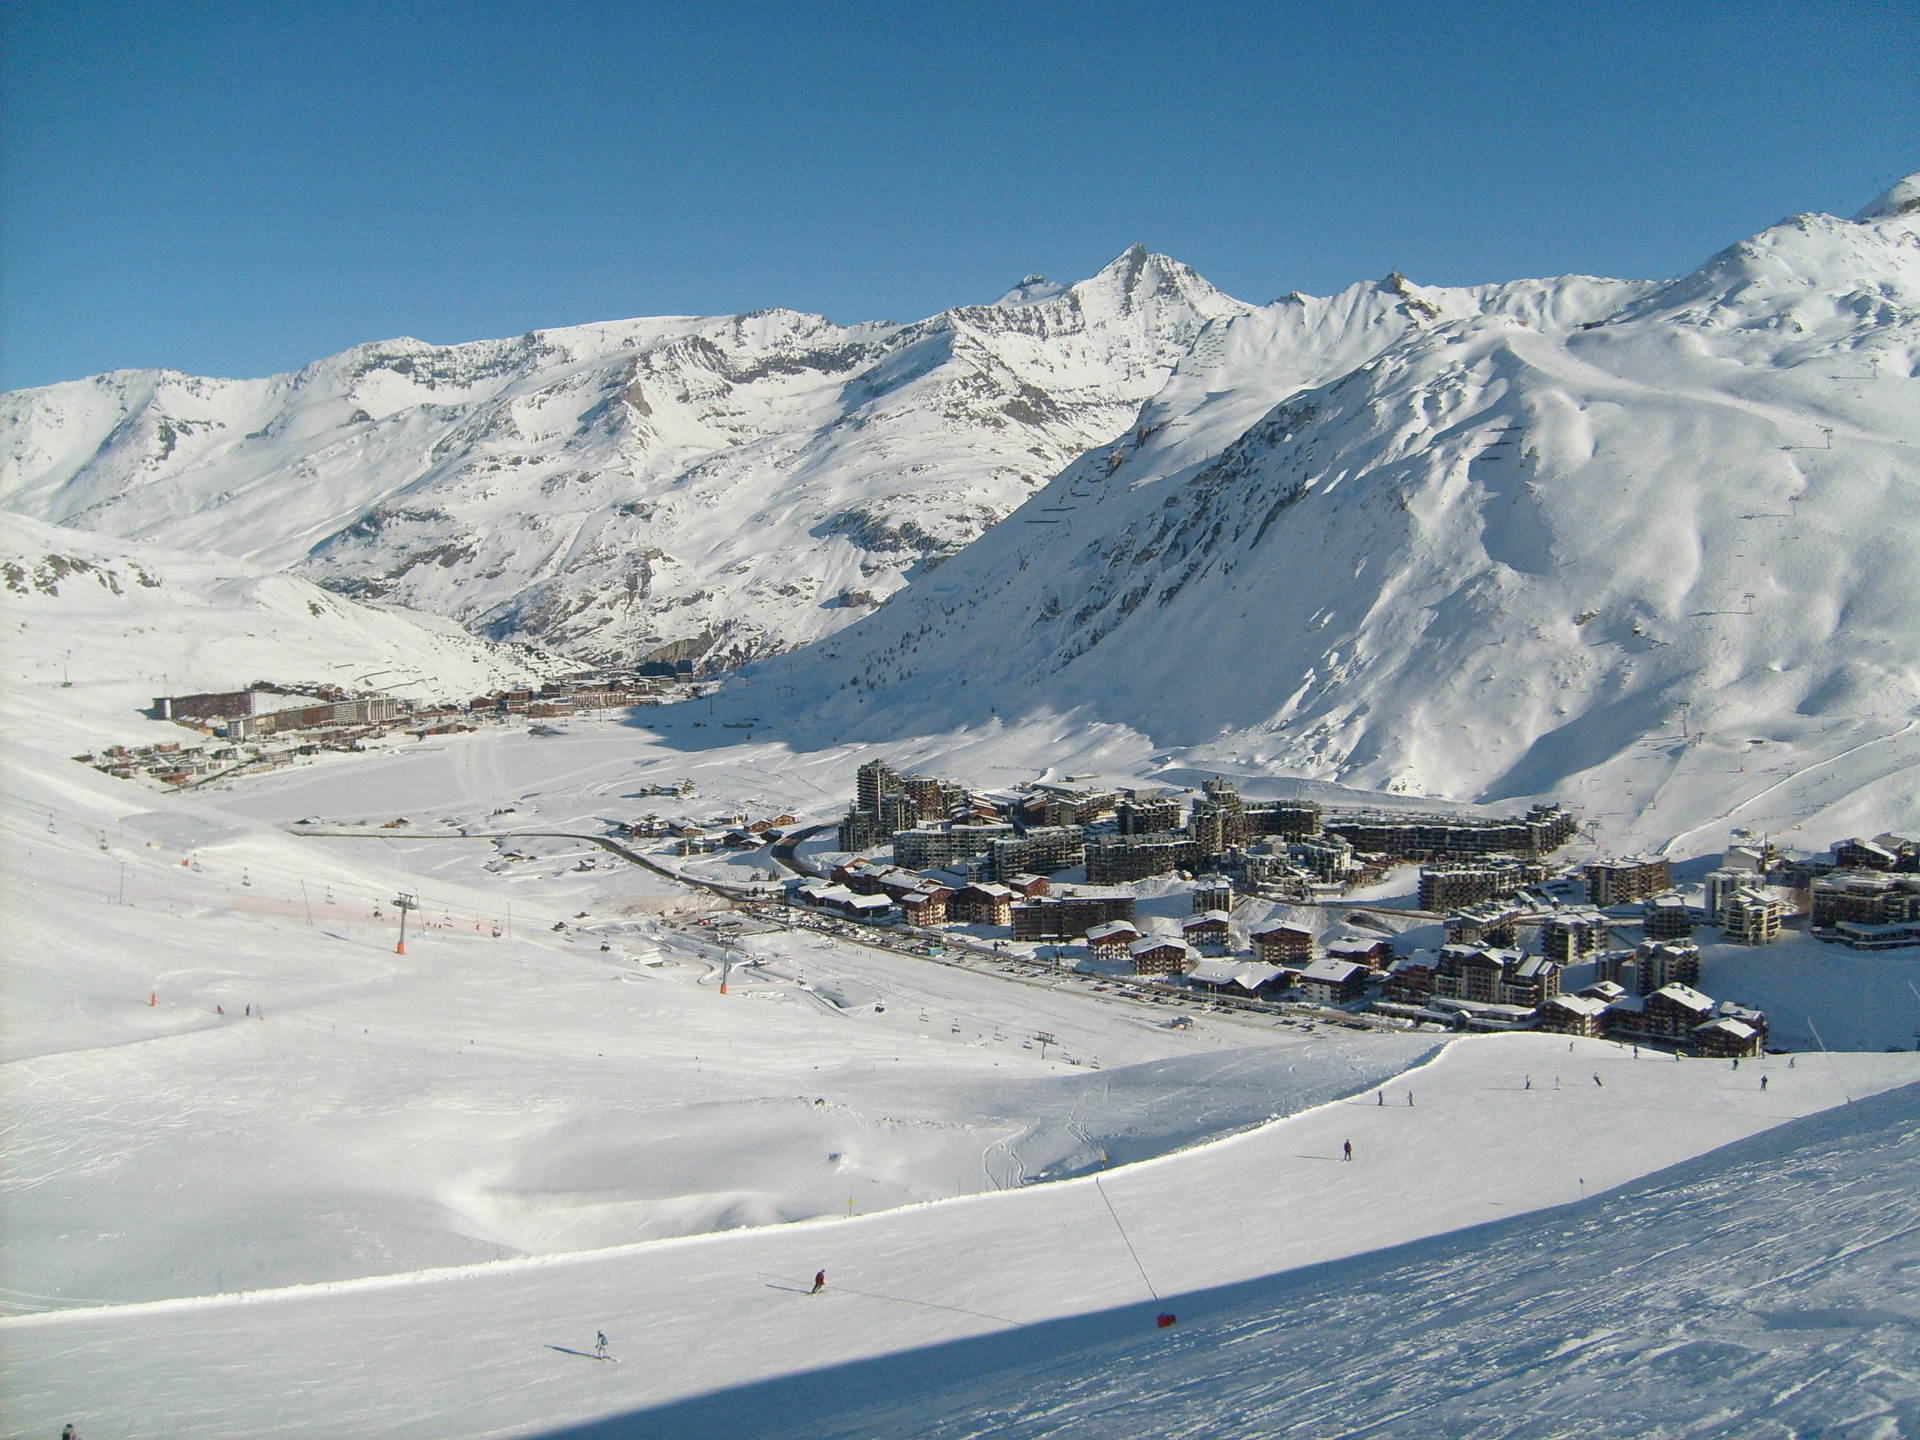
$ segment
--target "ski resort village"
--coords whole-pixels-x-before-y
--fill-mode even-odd
[[[373,341],[260,380],[124,368],[0,394],[0,1000],[1,1436],[88,1440],[390,1437],[1376,1440],[1891,1440],[1920,1426],[1920,176],[1862,186],[1844,214],[1751,215],[1658,281],[1573,275],[1447,287],[1388,276],[1252,305],[1144,246],[917,320],[843,323],[785,308],[586,323],[463,344]]]

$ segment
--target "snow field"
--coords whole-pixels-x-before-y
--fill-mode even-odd
[[[1608,1043],[1509,1035],[1464,1041],[1373,1094],[1354,1095],[1240,1136],[1089,1179],[866,1216],[445,1272],[2,1321],[15,1415],[72,1418],[114,1434],[528,1434],[790,1375],[1075,1315],[1109,1312],[1115,1334],[1151,1330],[1154,1309],[1180,1310],[1180,1295],[1330,1261],[1581,1199],[1783,1122],[1920,1078],[1916,1057],[1844,1055],[1789,1070],[1782,1058],[1743,1065],[1638,1058]],[[624,1364],[591,1367],[555,1347],[579,1347],[604,1328]],[[830,1280],[825,1297],[805,1297],[806,1281],[823,1266]],[[735,1418],[739,1433],[771,1433],[769,1421]]]
[[[1388,1075],[1428,1046],[1402,1037],[1307,1036],[1228,1016],[1173,1033],[1158,1007],[1018,985],[796,932],[746,940],[731,995],[718,994],[719,947],[649,921],[553,931],[578,894],[538,882],[510,907],[477,862],[470,880],[404,870],[414,857],[495,853],[481,840],[326,841],[291,837],[187,798],[135,794],[145,809],[124,813],[129,786],[71,767],[20,776],[0,814],[9,867],[3,1084],[8,1104],[9,1307],[14,1311],[227,1291],[402,1270],[873,1209],[993,1188],[1192,1143]],[[666,883],[628,867],[595,876],[607,912],[661,891]],[[402,956],[392,895],[419,893]],[[393,789],[376,759],[363,800]],[[827,991],[870,994],[874,1002],[842,1009]],[[330,780],[336,802],[353,793],[351,769]]]
[[[564,1427],[569,1437],[754,1435],[758,1417],[778,1416],[811,1440],[910,1434],[930,1440],[1043,1436],[1092,1440],[1237,1440],[1251,1433],[1304,1440],[1334,1435],[1445,1435],[1466,1440],[1597,1433],[1676,1440],[1783,1440],[1796,1435],[1903,1435],[1920,1399],[1910,1360],[1920,1297],[1904,1279],[1920,1262],[1920,1228],[1914,1227],[1910,1177],[1920,1161],[1920,1088],[1909,1086],[1757,1135],[1579,1206],[1475,1227],[1434,1239],[1181,1298],[1178,1329],[1159,1333],[1100,1314],[714,1394],[601,1426]]]

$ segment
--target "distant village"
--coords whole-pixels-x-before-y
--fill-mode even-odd
[[[262,773],[324,751],[355,751],[385,737],[422,738],[473,731],[483,724],[516,718],[543,722],[617,708],[663,704],[688,697],[691,685],[691,664],[660,663],[622,674],[586,672],[467,698],[415,702],[376,692],[351,692],[329,683],[286,685],[261,680],[239,690],[156,697],[146,715],[200,732],[213,742],[166,741],[139,747],[112,746],[72,757],[108,774],[180,788],[238,771]]]
[[[1763,948],[1795,933],[1865,952],[1920,947],[1920,840],[1891,834],[1846,839],[1821,856],[1785,856],[1763,837],[1737,832],[1717,867],[1683,888],[1662,855],[1555,861],[1580,829],[1572,811],[1542,803],[1507,818],[1326,806],[1309,799],[1249,800],[1224,778],[1195,789],[1102,789],[1041,781],[985,793],[937,776],[903,774],[878,758],[861,766],[824,875],[796,858],[796,816],[731,814],[708,824],[650,814],[612,827],[622,838],[659,840],[682,858],[787,842],[772,858],[797,873],[784,884],[786,903],[843,922],[909,932],[923,948],[938,940],[1041,954],[1059,964],[1239,1005],[1321,1007],[1375,1025],[1491,1031],[1533,1029],[1736,1059],[1763,1051],[1769,1024],[1759,1009],[1701,992],[1700,929],[1721,943]],[[149,714],[203,732],[211,743],[117,747],[74,757],[110,774],[179,788],[240,771],[256,773],[322,750],[358,750],[372,740],[452,734],[513,719],[531,722],[686,698],[690,675],[665,673],[578,675],[459,700],[421,704],[319,684],[157,697]],[[1418,866],[1417,909],[1354,897],[1407,865]],[[1289,906],[1337,910],[1338,923],[1314,929],[1265,917]],[[685,781],[638,792],[685,799],[694,789]],[[1569,991],[1562,975],[1578,966],[1585,984]]]
[[[1284,1002],[1337,1008],[1400,1026],[1480,1030],[1538,1029],[1734,1059],[1762,1052],[1769,1028],[1760,1010],[1702,993],[1699,929],[1712,926],[1721,942],[1765,947],[1800,925],[1815,938],[1865,951],[1920,946],[1920,841],[1892,834],[1847,840],[1819,859],[1786,859],[1762,838],[1738,834],[1700,888],[1681,893],[1666,857],[1633,855],[1565,865],[1550,858],[1577,836],[1576,816],[1547,803],[1508,818],[1333,809],[1309,800],[1249,800],[1220,778],[1195,791],[1095,790],[1038,782],[1007,794],[982,794],[936,776],[904,775],[878,759],[859,767],[853,803],[837,827],[838,860],[827,873],[787,881],[790,903],[854,921],[1046,946],[1056,960],[1247,1003]],[[1235,919],[1253,900],[1338,908],[1346,920],[1325,937],[1295,924]],[[1404,865],[1419,865],[1418,909],[1360,906],[1344,897]],[[1175,933],[1143,923],[1136,913],[1143,890],[1188,897]],[[1438,942],[1410,949],[1385,920],[1416,921]],[[1594,978],[1570,992],[1561,977],[1575,965]],[[757,844],[771,822],[733,842]]]

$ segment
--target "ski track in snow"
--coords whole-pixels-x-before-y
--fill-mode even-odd
[[[1579,1413],[1622,1388],[1695,1423],[1729,1382],[1713,1366],[1752,1341],[1714,1338],[1712,1317],[1740,1312],[1746,1336],[1774,1322],[1774,1290],[1826,1304],[1821,1286],[1837,1269],[1847,1285],[1914,1251],[1911,1204],[1891,1202],[1920,1141],[1910,1120],[1849,1135],[1845,1115],[1910,1114],[1915,1092],[1843,1108],[1834,1120],[1853,1158],[1780,1159],[1780,1145],[1721,1180],[1710,1160],[1651,1192],[1602,1193],[1663,1165],[1839,1101],[1838,1078],[1773,1062],[1764,1097],[1750,1067],[1631,1058],[1614,1045],[1582,1041],[1573,1056],[1548,1036],[1465,1041],[1388,1088],[1418,1092],[1418,1107],[1339,1101],[1242,1137],[1105,1174],[1101,1189],[1083,1180],[859,1218],[444,1272],[2,1321],[17,1405],[142,1435],[158,1415],[175,1432],[236,1436],[269,1422],[281,1433],[434,1433],[1236,1435],[1269,1413],[1285,1435],[1395,1433],[1393,1415],[1448,1416],[1462,1434],[1538,1433],[1542,1398]],[[599,1327],[639,1361],[590,1406],[658,1412],[597,1429],[558,1419],[587,1398],[533,1346]],[[1914,1057],[1839,1057],[1855,1095],[1916,1079]],[[749,1382],[814,1372],[821,1378],[805,1409],[763,1403]],[[828,1306],[795,1311],[789,1289],[824,1265]],[[1544,1073],[1558,1058],[1572,1073],[1564,1090],[1513,1085],[1516,1065]],[[1161,1337],[1130,1246],[1180,1323]],[[1043,1329],[1011,1350],[966,1344],[1011,1324]],[[880,1404],[842,1425],[817,1412],[823,1393],[841,1395],[827,1408]],[[836,1382],[837,1366],[880,1363],[882,1382]],[[1324,1365],[1246,1363],[1241,1357],[1325,1354]],[[1911,1303],[1880,1282],[1871,1304],[1892,1313]],[[1352,1258],[1457,1229],[1459,1238]],[[1580,1200],[1576,1209],[1520,1219],[1521,1212]],[[1357,1142],[1352,1166],[1336,1158],[1342,1136]]]
[[[1253,792],[1355,800],[1331,778],[1427,794],[1572,801],[1604,844],[1701,860],[1737,821],[1812,845],[1920,822],[1915,710],[1913,382],[1920,291],[1908,179],[1861,221],[1795,216],[1665,287],[1585,278],[1436,291],[1390,281],[1248,308],[1171,262],[1132,250],[1088,283],[904,326],[839,327],[794,314],[623,322],[459,347],[367,346],[268,382],[206,382],[142,371],[7,397],[12,504],[178,544],[174,551],[12,517],[0,766],[8,1261],[0,1335],[6,1434],[112,1436],[1067,1437],[1876,1440],[1920,1432],[1920,1058],[1910,1053],[1912,962],[1791,940],[1763,950],[1707,944],[1703,988],[1767,1008],[1775,1044],[1845,1048],[1724,1066],[1542,1036],[1313,1035],[1212,1012],[1176,1033],[1146,1004],[1006,981],[797,930],[751,937],[722,998],[717,944],[660,918],[687,894],[568,837],[643,812],[838,814],[864,758],[999,786],[1043,772],[1105,786],[1235,775]],[[896,590],[862,625],[700,700],[536,736],[501,728],[162,795],[72,764],[73,753],[184,734],[137,716],[154,694],[275,679],[459,696],[539,677],[562,663],[208,552],[209,541],[349,580],[401,576],[415,599],[587,647],[683,640],[738,654],[828,636]],[[357,826],[410,817],[377,848],[290,837],[275,827],[309,813]],[[577,1366],[603,1328],[626,1364]],[[639,798],[639,785],[686,780],[698,799]],[[400,953],[392,896],[422,897]],[[687,869],[726,879],[759,856]]]

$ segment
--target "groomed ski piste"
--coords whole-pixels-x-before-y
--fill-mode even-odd
[[[179,737],[137,714],[187,654],[295,655],[301,677],[413,664],[422,684],[479,684],[497,659],[452,641],[436,650],[407,622],[153,561],[156,580],[0,595],[14,675],[3,705],[0,1075],[7,1124],[0,1434],[109,1436],[1896,1435],[1915,1426],[1916,978],[1908,954],[1856,955],[1802,939],[1751,955],[1708,946],[1709,988],[1766,1006],[1787,1054],[1733,1066],[1545,1037],[1354,1034],[1205,1011],[1177,1030],[1163,1007],[886,954],[812,931],[742,936],[726,995],[717,947],[686,929],[691,892],[576,842],[653,785],[694,778],[701,808],[779,808],[830,820],[871,748],[856,731],[816,748],[731,728],[749,713],[727,697],[534,735],[521,728],[401,744],[174,796],[105,777],[69,758],[103,744]],[[1608,846],[1657,846],[1698,867],[1739,823],[1800,830],[1796,842],[1912,826],[1910,727],[1797,750],[1789,773],[1691,772],[1601,825]],[[1219,772],[1258,779],[1258,756],[1154,747],[1138,732],[1060,719],[928,735],[888,748],[895,763],[1004,786],[1047,770],[1183,784]],[[327,841],[286,832],[309,815],[364,833]],[[421,899],[400,954],[396,895]],[[618,1365],[590,1359],[600,1329]]]
[[[1755,1434],[1899,1434],[1920,1401],[1909,1363],[1919,1249],[1909,1187],[1920,1108],[1914,1056],[1835,1055],[1789,1069],[1784,1058],[1742,1066],[1633,1057],[1612,1044],[1523,1036],[1463,1041],[1374,1094],[1357,1095],[1215,1144],[1082,1180],[838,1220],[479,1266],[8,1320],[9,1434],[79,1416],[83,1435],[734,1435]],[[1613,1195],[1642,1177],[1783,1124],[1773,1137]],[[576,1354],[605,1328],[622,1366],[592,1365]],[[811,1274],[824,1266],[828,1290],[808,1296]]]
[[[787,931],[740,942],[767,963],[720,994],[711,957],[658,915],[687,894],[641,871],[584,872],[564,842],[496,874],[493,843],[460,836],[511,804],[531,828],[568,830],[618,793],[610,779],[695,766],[713,802],[842,787],[859,750],[784,761],[766,744],[690,752],[654,731],[615,725],[544,739],[506,730],[325,763],[186,797],[142,791],[72,763],[51,680],[14,698],[48,738],[6,756],[6,1132],[5,1435],[149,1436],[1490,1434],[1701,1434],[1780,1416],[1911,1416],[1920,1388],[1894,1354],[1913,1324],[1912,1103],[1920,1056],[1868,1051],[1910,1040],[1909,962],[1891,955],[1764,958],[1780,1032],[1852,1047],[1729,1065],[1548,1038],[1315,1033],[1210,1013],[1175,1031],[1160,1008],[1030,986]],[[385,814],[404,796],[420,832],[405,840],[310,840],[272,821]],[[82,676],[79,713],[127,711],[138,683]],[[402,956],[389,895],[407,889],[424,900]],[[879,999],[842,1009],[821,992],[855,980]],[[1629,1390],[1651,1419],[1615,1426]],[[555,931],[587,907],[614,923]],[[619,1365],[586,1359],[603,1329]],[[1692,1162],[1677,1190],[1659,1172]]]
[[[15,878],[8,904],[9,1249],[5,1433],[97,1436],[1659,1434],[1756,1433],[1757,1416],[1881,1420],[1912,1414],[1920,1389],[1897,1356],[1913,1325],[1915,1054],[1805,1051],[1732,1066],[1557,1038],[1299,1034],[1208,1015],[1178,1033],[1147,1007],[1043,991],[800,936],[774,942],[792,971],[865,975],[886,990],[886,1011],[841,1012],[798,985],[748,979],[723,998],[703,957],[641,931],[553,932],[579,895],[566,864],[521,880],[513,936],[490,933],[499,894],[430,876],[440,917],[394,954],[394,919],[349,902],[415,883],[434,841],[328,848],[184,796],[127,809],[125,787],[76,767],[13,775],[0,823]],[[528,753],[578,787],[606,739],[545,742],[507,734],[465,738],[501,755],[450,767],[450,792]],[[1855,1004],[1833,965],[1811,967],[1803,995],[1833,1032]],[[1078,1066],[1022,1048],[1015,1020],[1051,1028]],[[1898,997],[1898,957],[1863,957],[1855,975]],[[329,770],[336,802],[370,802],[353,765]],[[1909,1017],[1888,998],[1865,1038],[1896,1037]],[[602,1329],[618,1366],[587,1359]]]

